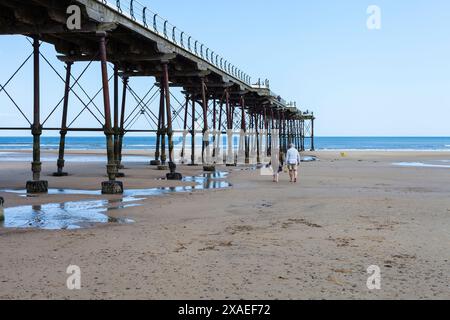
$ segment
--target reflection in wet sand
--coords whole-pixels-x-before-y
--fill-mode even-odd
[[[193,177],[187,177],[182,180],[185,182],[192,182],[196,184],[192,186],[170,187],[126,190],[121,199],[105,200],[92,200],[60,203],[54,203],[32,206],[24,206],[9,208],[5,209],[5,220],[3,224],[5,228],[32,228],[49,230],[76,229],[92,227],[98,224],[114,223],[125,224],[135,222],[129,219],[112,217],[108,215],[108,212],[139,206],[136,202],[147,199],[142,197],[158,196],[166,194],[188,192],[199,190],[224,189],[232,185],[223,179],[227,177],[227,173],[219,172]],[[49,195],[101,195],[101,191],[97,190],[49,189]],[[24,196],[28,196],[25,190],[0,190],[6,192],[20,194]]]
[[[450,168],[450,165],[445,165],[441,163],[446,163],[446,160],[441,160],[435,162],[429,161],[432,163],[420,162],[403,162],[393,163],[394,166],[407,167],[413,167],[432,168]]]

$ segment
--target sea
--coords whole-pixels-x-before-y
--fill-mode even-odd
[[[315,146],[316,150],[345,151],[355,151],[359,150],[370,151],[450,151],[450,137],[315,137]],[[69,137],[66,138],[66,149],[83,151],[86,150],[105,150],[105,137],[101,136],[91,137]],[[156,143],[156,138],[153,136],[125,136],[123,148],[130,150],[146,150],[153,151]],[[27,137],[0,137],[0,150],[32,150],[32,136]],[[41,147],[43,151],[48,150],[58,150],[59,144],[59,137],[49,137],[43,136],[41,139]],[[174,138],[175,148],[181,148],[182,140],[181,135]],[[310,141],[306,138],[306,149],[310,149]],[[196,142],[198,146],[202,140],[200,136]],[[188,137],[186,146],[190,146],[190,138]]]
[[[315,137],[315,150],[320,151],[423,151],[448,151],[450,160],[450,137]],[[104,136],[88,137],[70,137],[66,138],[66,150],[74,151],[65,155],[66,162],[106,162],[106,140]],[[32,160],[32,137],[0,137],[0,162],[27,162]],[[125,136],[123,148],[127,150],[134,150],[149,151],[147,156],[145,152],[139,155],[124,155],[123,162],[148,162],[156,146],[156,138],[152,136]],[[52,137],[42,136],[41,141],[41,162],[55,162],[57,158],[57,152],[52,152],[59,149],[59,137]],[[396,163],[397,166],[429,166],[450,168],[449,163]],[[182,146],[182,136],[175,136],[174,142],[177,159]],[[99,154],[82,154],[81,151],[99,150]],[[196,138],[196,146],[200,147],[202,143],[202,136]],[[306,150],[311,150],[310,139],[306,139]],[[186,148],[190,149],[191,143],[189,136],[186,142]],[[223,150],[226,150],[226,140],[224,137]],[[235,146],[237,146],[239,138],[235,137]],[[31,152],[21,152],[25,150]],[[80,151],[77,155],[76,151]]]

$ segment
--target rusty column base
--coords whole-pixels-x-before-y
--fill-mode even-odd
[[[41,162],[35,162],[37,161],[33,162],[32,163],[33,180],[26,183],[26,187],[27,193],[47,193],[48,191],[48,181],[44,181],[40,180],[40,175],[42,164]]]
[[[159,160],[152,160],[151,162],[150,160],[150,165],[153,166],[159,166],[161,165],[161,161]]]
[[[66,172],[55,172],[54,174],[53,172],[53,177],[67,177],[69,174]]]
[[[58,171],[54,173],[53,174],[54,177],[64,177],[68,176],[68,174],[67,172],[63,172],[63,170],[65,162],[64,160],[58,160],[57,163]]]
[[[206,172],[216,172],[216,166],[214,165],[205,165],[204,167],[203,165],[203,170]]]
[[[119,181],[105,181],[107,182],[102,182],[102,194],[108,195],[123,194],[124,189],[123,188],[123,183]]]
[[[167,180],[177,181],[181,181],[183,178],[182,174],[176,172],[176,168],[177,168],[176,164],[172,162],[169,162],[170,174],[169,172],[166,176]]]
[[[180,181],[184,178],[183,177],[180,173],[168,173],[166,176],[167,180],[174,181]]]
[[[119,194],[123,194],[124,190],[122,181],[116,181],[115,178],[118,175],[116,163],[113,164],[108,164],[107,167],[107,171],[109,179],[109,180],[110,181],[102,182],[102,194],[112,195]]]
[[[48,193],[48,181],[29,181],[26,183],[26,187],[27,193],[33,194],[44,193]]]
[[[117,178],[124,178],[126,176],[125,173],[121,172],[117,172],[116,175]]]
[[[121,169],[125,169],[124,165],[121,164],[120,161],[116,161],[116,166],[117,170]],[[123,178],[125,177],[125,173],[121,172],[116,172],[116,178]]]

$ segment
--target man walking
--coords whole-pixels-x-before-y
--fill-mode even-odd
[[[294,182],[297,183],[298,175],[298,166],[300,165],[301,159],[300,155],[298,151],[294,146],[293,144],[290,144],[286,156],[286,163],[288,167],[290,178],[290,182]]]

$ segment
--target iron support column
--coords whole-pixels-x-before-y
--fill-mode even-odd
[[[301,121],[300,133],[301,131],[301,151],[305,151],[305,123],[303,118]]]
[[[257,158],[257,164],[260,164],[261,162],[261,158],[260,151],[261,153],[260,142],[260,126],[259,115],[255,113],[254,115],[255,127],[255,135]]]
[[[40,121],[40,46],[39,39],[36,35],[33,39],[34,74],[34,97],[33,120],[32,130],[33,140],[33,159],[32,166],[33,180],[27,182],[26,188],[28,193],[44,193],[48,192],[48,181],[41,181],[40,178],[42,164],[40,160],[40,138],[42,134],[42,127]]]
[[[166,165],[167,156],[166,155],[166,134],[165,105],[165,89],[163,84],[161,82],[160,97],[160,108],[161,124],[160,128],[161,158],[161,165]]]
[[[182,175],[176,172],[176,167],[174,155],[173,133],[172,116],[170,94],[169,79],[168,62],[163,62],[163,83],[164,87],[166,108],[167,118],[167,133],[168,139],[169,161],[169,166],[170,172],[166,176],[167,180],[182,180]]]
[[[299,149],[301,152],[302,145],[302,141],[301,126],[302,120],[298,120],[298,135],[299,145]]]
[[[165,93],[166,102],[167,124],[167,132],[169,148],[169,162],[173,164],[175,160],[174,159],[174,153],[173,134],[172,117],[171,106],[170,93],[169,84],[169,80],[168,63],[163,63],[163,77]]]
[[[226,91],[220,102],[220,107],[218,124],[219,140],[216,144],[217,145],[219,150],[222,150],[223,148],[223,139],[222,134],[223,126],[222,128],[223,114],[224,96],[226,95]],[[223,164],[224,160],[224,158],[220,159],[220,158],[217,160],[217,156],[221,157],[220,156],[221,153],[219,152],[216,156],[216,161],[219,163]]]
[[[187,125],[188,117],[189,99],[189,95],[187,94],[186,93],[184,113],[183,132],[183,147],[181,153],[181,158],[184,160],[186,154],[185,149],[186,146],[185,145]]]
[[[241,129],[244,135],[244,160],[245,164],[249,164],[248,141],[246,134],[247,130],[246,118],[245,107],[245,100],[242,96],[241,99]]]
[[[226,102],[226,112],[227,130],[228,130],[232,129],[231,118],[230,104],[229,97],[229,93],[227,89],[226,94],[226,98],[225,96]]]
[[[268,147],[270,149],[270,153],[269,156],[271,156],[273,151],[272,148],[273,136],[272,134],[274,129],[276,129],[275,114],[273,108],[271,108],[271,131],[269,137],[270,139]]]
[[[232,130],[233,130],[232,108],[230,102],[230,94],[227,88],[225,92],[226,107],[226,111],[227,133],[227,138],[226,165],[229,166],[234,166],[235,164],[233,151],[233,134]]]
[[[264,151],[264,155],[263,160],[266,161],[268,154],[270,144],[269,139],[269,128],[268,117],[266,107],[264,107],[263,116],[263,122],[262,126],[264,130],[265,136],[265,146],[264,144],[265,149],[262,151]]]
[[[195,166],[196,165],[195,160],[195,144],[196,146],[195,140],[196,136],[195,127],[196,120],[195,109],[196,99],[195,101],[195,96],[196,95],[192,94],[192,101],[191,120],[191,124],[192,128],[191,133],[191,166]]]
[[[283,110],[282,114],[282,118],[281,123],[283,130],[283,152],[286,153],[287,151],[287,141],[288,137],[287,126],[286,114]]]
[[[293,120],[291,119],[290,118],[288,123],[289,125],[289,142],[290,144],[294,144],[295,146],[295,137],[293,127]]]
[[[117,164],[114,157],[114,145],[113,136],[114,132],[111,123],[111,115],[110,96],[107,65],[106,42],[106,35],[102,34],[99,41],[101,65],[102,81],[103,89],[104,111],[105,121],[104,130],[106,138],[107,154],[107,172],[109,181],[102,183],[102,194],[119,194],[123,193],[123,184],[116,180],[117,168]]]
[[[163,108],[164,98],[164,94],[162,84],[160,84],[160,103],[159,110],[156,137],[155,159],[155,160],[151,161],[149,165],[157,165],[155,166],[161,165],[160,155],[161,155],[160,151],[161,141],[161,137],[163,125],[163,112],[164,112]]]
[[[279,140],[280,152],[283,152],[283,129],[281,117],[281,113],[279,110],[277,113],[277,125],[279,132]]]
[[[213,96],[213,137],[212,139],[213,143],[213,147],[212,156],[214,160],[216,156],[216,147],[215,149],[216,143],[216,131],[217,125],[216,127],[217,118],[216,111],[217,113],[216,104],[216,98],[217,97]]]
[[[114,65],[114,75],[113,79],[114,83],[114,125],[113,129],[114,133],[114,159],[118,169],[119,165],[119,76],[118,71],[119,73],[118,65]]]
[[[126,101],[127,89],[129,78],[124,76],[123,81],[122,103],[121,106],[120,124],[119,133],[119,149],[118,168],[124,169],[123,168],[122,161],[122,157],[123,141],[125,133],[125,121]]]
[[[64,94],[63,109],[61,127],[60,135],[59,154],[57,162],[57,172],[54,173],[53,176],[58,177],[67,176],[68,174],[63,171],[65,163],[64,157],[65,155],[65,140],[67,133],[67,120],[69,97],[70,90],[71,70],[73,62],[66,62],[66,70],[65,89]]]
[[[202,97],[203,111],[203,135],[207,133],[209,127],[208,124],[208,102],[206,94],[206,88],[205,79],[203,78],[202,77],[201,82]],[[205,164],[205,151],[209,144],[209,141],[205,141],[205,137],[203,136],[202,150],[202,163]]]
[[[312,118],[311,121],[311,151],[315,151],[314,136],[314,118]]]

